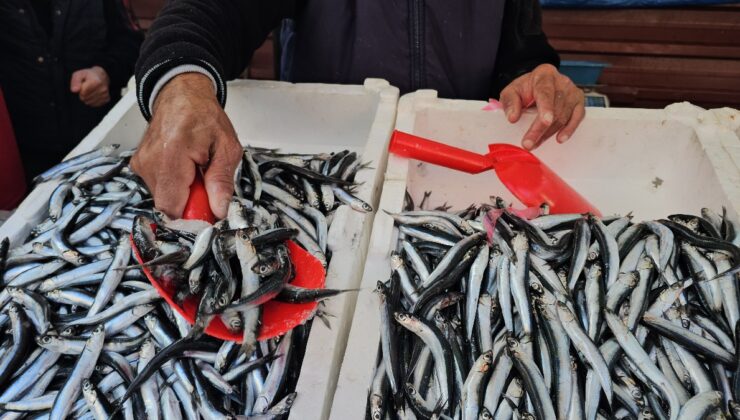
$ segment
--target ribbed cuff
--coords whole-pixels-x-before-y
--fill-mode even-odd
[[[152,66],[137,80],[137,99],[141,112],[146,119],[150,120],[152,116],[152,111],[151,107],[158,92],[167,82],[177,75],[185,72],[192,71],[207,75],[214,83],[217,98],[222,107],[226,101],[226,85],[224,80],[221,75],[214,66],[207,61],[183,57],[177,58],[167,59]],[[184,68],[190,69],[183,71],[173,72],[173,70]],[[165,80],[166,76],[170,77]],[[154,90],[158,87],[157,91]]]
[[[151,114],[153,110],[153,105],[160,90],[171,80],[178,75],[186,73],[197,73],[205,75],[212,81],[214,88],[214,93],[218,94],[218,85],[211,73],[201,66],[190,64],[184,64],[175,67],[166,72],[165,74],[160,77],[154,86],[149,96],[148,109],[149,113]]]

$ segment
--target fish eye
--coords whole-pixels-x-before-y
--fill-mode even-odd
[[[377,411],[376,410],[373,414],[373,419],[377,420],[381,420],[382,416],[380,415],[382,414]]]
[[[44,344],[48,344],[52,342],[52,340],[51,336],[46,335],[41,338],[41,342]]]
[[[218,303],[220,306],[224,306],[228,303],[226,298],[222,296],[222,297],[218,299]]]

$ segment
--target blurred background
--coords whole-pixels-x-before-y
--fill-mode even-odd
[[[570,0],[543,0],[543,25],[552,45],[558,50],[564,63],[562,70],[590,90],[607,96],[611,106],[650,108],[660,108],[678,101],[688,101],[706,108],[725,106],[740,108],[740,4],[714,4],[706,5],[707,1],[621,0],[574,1]],[[276,44],[272,36],[255,54],[248,76],[259,79],[276,79]],[[147,29],[165,0],[124,0],[133,20],[143,30]],[[592,95],[591,105],[601,105],[597,95]],[[607,5],[610,9],[582,8]],[[604,65],[598,80],[593,79]],[[649,7],[656,4],[672,6]]]

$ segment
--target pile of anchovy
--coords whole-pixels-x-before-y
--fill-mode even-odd
[[[486,419],[534,418],[539,419],[661,419],[740,418],[740,313],[737,284],[740,260],[740,230],[727,216],[704,208],[700,216],[676,214],[661,220],[633,223],[631,216],[603,218],[578,214],[548,215],[546,206],[530,221],[498,199],[494,205],[473,206],[457,213],[442,209],[416,210],[407,205],[402,213],[393,214],[398,234],[397,249],[391,254],[392,277],[376,285],[380,303],[381,336],[376,370],[369,388],[366,416],[376,420],[389,418]]]
[[[346,151],[334,154],[303,155],[279,153],[275,150],[247,148],[235,177],[236,194],[228,209],[228,217],[212,226],[205,223],[174,221],[154,209],[153,201],[143,182],[127,167],[132,151],[119,153],[116,145],[103,147],[61,163],[40,176],[37,181],[59,180],[48,204],[48,215],[22,244],[10,250],[7,238],[0,243],[0,326],[0,419],[32,418],[123,419],[164,418],[169,419],[282,418],[290,411],[311,323],[298,326],[277,339],[258,341],[262,304],[272,299],[288,302],[314,302],[338,294],[338,290],[312,290],[290,285],[294,273],[285,241],[291,238],[327,266],[331,257],[326,238],[334,210],[345,204],[365,212],[372,208],[351,193],[356,172],[363,167],[357,155]],[[175,292],[175,300],[197,299],[197,318],[192,326],[162,299],[143,274],[130,237],[148,269]],[[220,317],[228,328],[243,332],[243,342],[221,341],[203,334],[205,328],[214,317]],[[324,320],[319,305],[315,315]]]

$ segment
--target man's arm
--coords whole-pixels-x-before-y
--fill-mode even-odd
[[[136,65],[137,88],[139,104],[144,115],[149,120],[152,116],[151,105],[155,95],[164,84],[176,75],[187,72],[198,72],[210,77],[214,84],[219,103],[224,106],[226,98],[225,81],[237,77],[246,67],[254,51],[263,43],[270,31],[277,27],[281,19],[292,16],[295,12],[295,0],[248,1],[244,0],[181,0],[168,2],[153,24],[142,47],[140,58]],[[165,75],[167,80],[161,80]]]
[[[127,25],[125,18],[118,4],[118,0],[104,0],[103,4],[107,29],[106,48],[95,58],[95,65],[99,66],[104,69],[108,76],[111,91],[120,90],[126,83],[133,71],[143,37],[141,34],[137,33]]]
[[[136,66],[137,96],[142,111],[150,124],[136,153],[131,159],[131,166],[144,180],[152,193],[157,207],[173,217],[179,217],[184,209],[195,174],[202,170],[211,208],[218,218],[225,217],[228,204],[233,194],[233,174],[242,157],[243,151],[232,125],[223,109],[226,99],[225,81],[239,75],[245,68],[253,53],[282,18],[293,16],[296,0],[177,0],[169,3],[155,21],[144,44]]]
[[[559,56],[548,42],[541,25],[541,13],[539,0],[506,0],[502,26],[502,32],[493,79],[491,97],[498,97],[501,91],[519,76],[530,72],[540,65],[545,64],[551,64],[555,67],[559,66]]]
[[[536,105],[538,115],[522,139],[522,146],[527,149],[534,149],[556,133],[559,144],[568,141],[585,115],[584,94],[570,79],[558,72],[559,58],[556,52],[549,44],[541,28],[541,12],[538,0],[507,0],[503,21],[502,36],[492,85],[494,98],[500,91],[500,99],[504,107],[508,120],[513,123],[519,120],[523,109]]]

